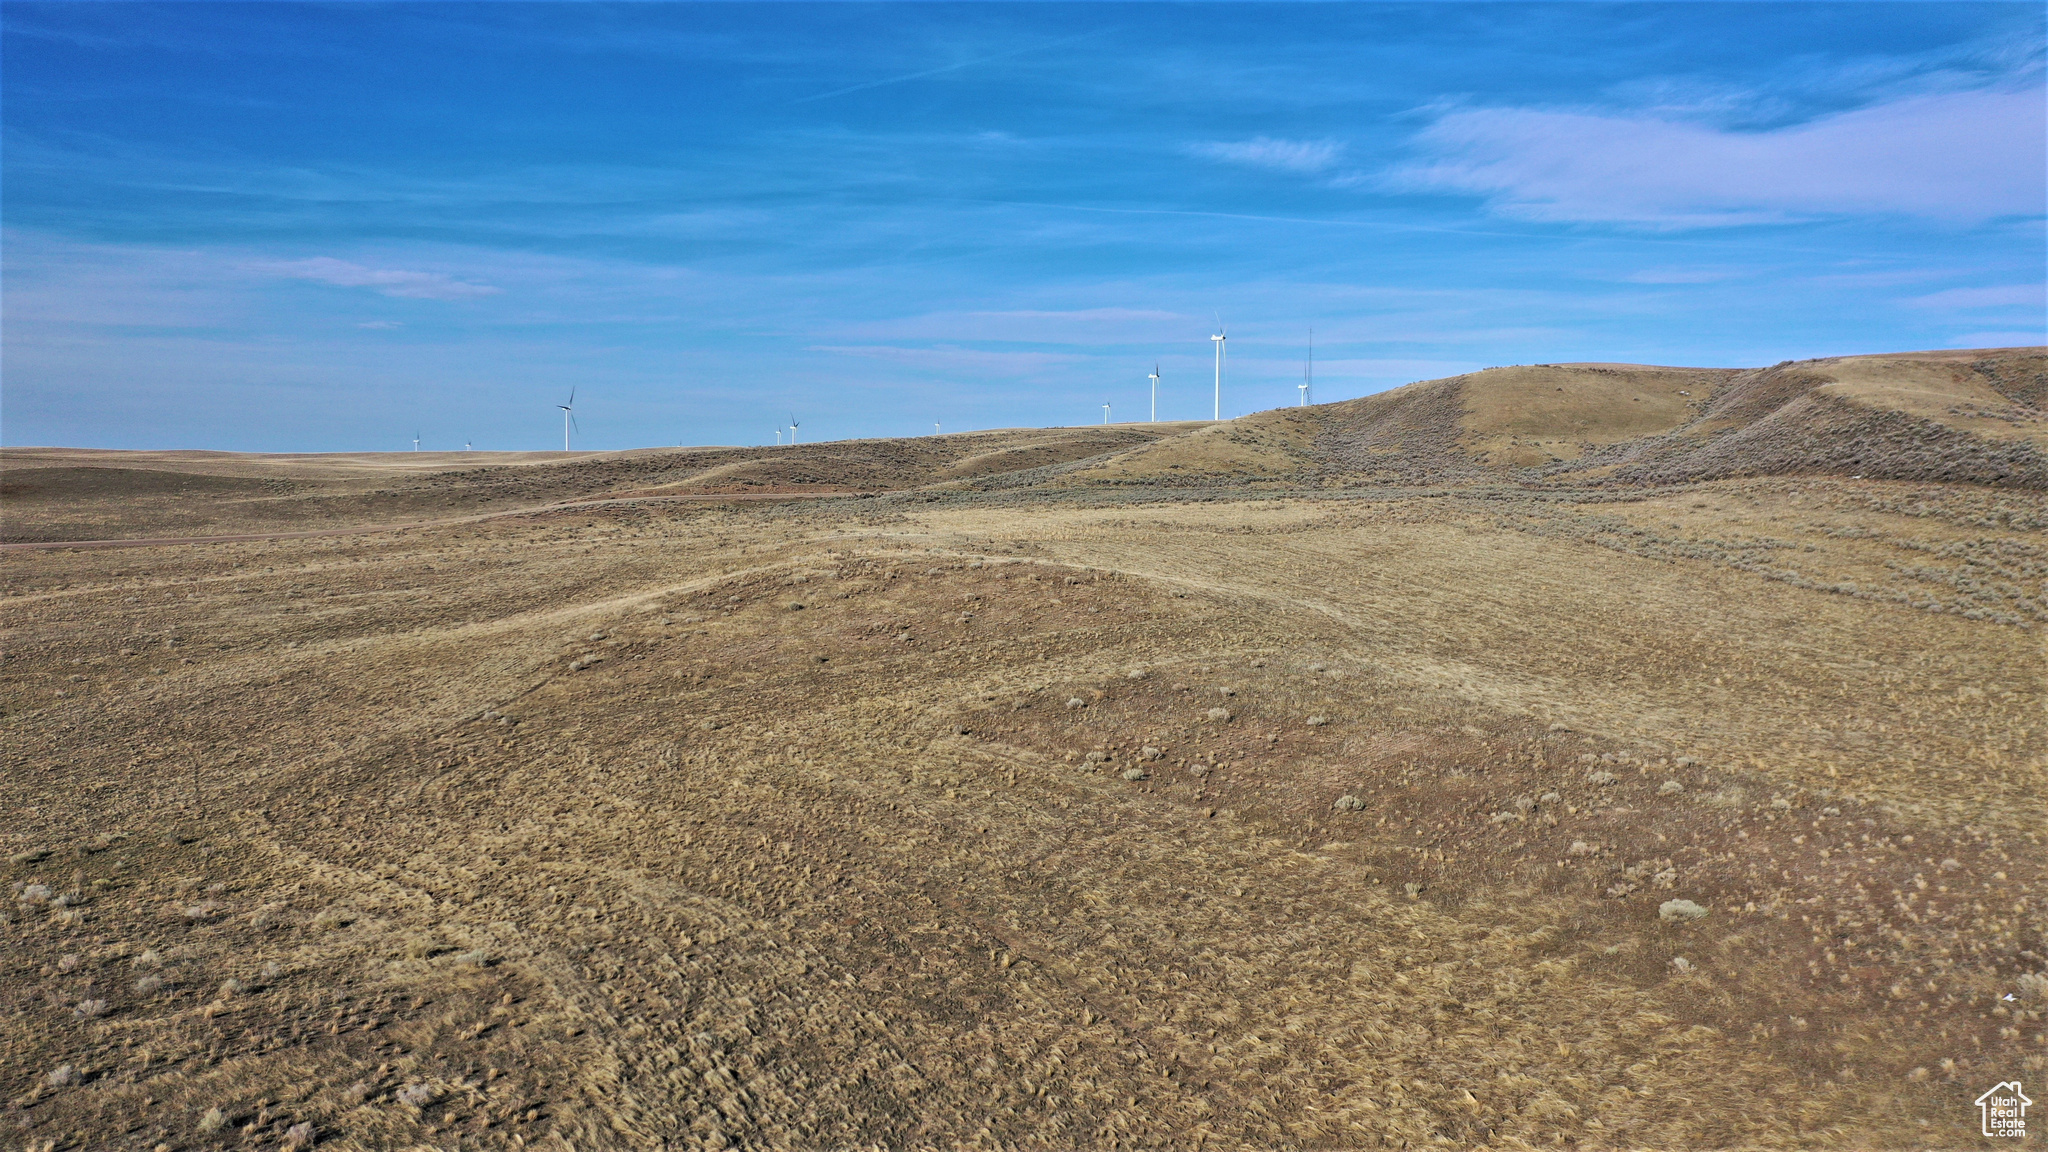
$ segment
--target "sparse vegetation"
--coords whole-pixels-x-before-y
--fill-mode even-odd
[[[814,478],[813,490],[964,467],[944,488],[807,503],[613,503],[378,534],[151,549],[6,553],[5,771],[9,913],[0,965],[12,1130],[27,1147],[1021,1147],[1939,1147],[1954,1143],[1957,1097],[2039,1061],[2048,997],[2038,634],[2044,497],[2025,487],[1797,475],[1625,487],[1575,465],[1511,485],[1470,452],[1544,451],[1524,427],[1461,428],[1455,392],[1441,388],[1393,438],[1436,443],[1437,463],[1356,455],[1432,488],[1338,476],[1160,487],[1121,435],[1054,452],[1035,479],[900,445],[715,457],[725,476]],[[469,493],[574,495],[723,482],[659,457],[379,481],[426,509]],[[1323,437],[1384,417],[1392,402],[1186,439],[1178,462],[1353,459]],[[177,501],[227,501],[226,489],[38,504],[9,530],[140,530]],[[232,495],[306,516],[347,503],[312,479],[294,493]],[[193,524],[259,516],[207,503]]]

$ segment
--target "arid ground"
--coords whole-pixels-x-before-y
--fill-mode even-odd
[[[1975,1097],[2004,1079],[2048,1087],[2048,756],[2042,636],[2048,621],[2047,351],[2021,348],[1723,370],[1531,365],[1226,423],[1006,432],[809,446],[412,459],[6,450],[0,805],[10,893],[0,931],[0,1146],[25,1149],[388,1148],[758,1149],[1981,1148]],[[103,548],[83,541],[263,537]]]

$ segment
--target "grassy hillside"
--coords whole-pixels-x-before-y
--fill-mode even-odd
[[[1186,436],[1144,444],[1071,474],[1067,483],[1209,485],[1260,483],[1338,487],[1377,484],[1450,484],[1503,481],[1672,483],[1731,476],[1824,473],[1903,479],[1950,479],[2015,487],[2048,487],[2048,426],[2039,407],[2048,391],[2048,353],[2041,349],[1999,349],[1834,358],[1745,370],[1586,363],[1516,366],[1427,381],[1351,401],[1264,412]]]

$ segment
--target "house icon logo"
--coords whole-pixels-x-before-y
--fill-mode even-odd
[[[1981,1132],[1985,1137],[2024,1138],[2026,1134],[2025,1123],[2025,1109],[2034,1102],[2023,1094],[2020,1081],[2001,1082],[1983,1093],[1975,1102],[1981,1111]]]

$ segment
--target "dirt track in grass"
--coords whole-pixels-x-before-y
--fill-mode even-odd
[[[1821,478],[1736,481],[1646,491],[1388,490],[1368,499],[1245,493],[1190,498],[942,492],[772,505],[615,504],[379,535],[5,557],[5,824],[15,902],[4,928],[6,1122],[30,1147],[276,1147],[301,1123],[326,1147],[1538,1147],[1972,1147],[1977,1092],[2043,1068],[2042,766],[2038,532],[2048,510],[2033,493]],[[1660,918],[1676,899],[1704,916]]]

